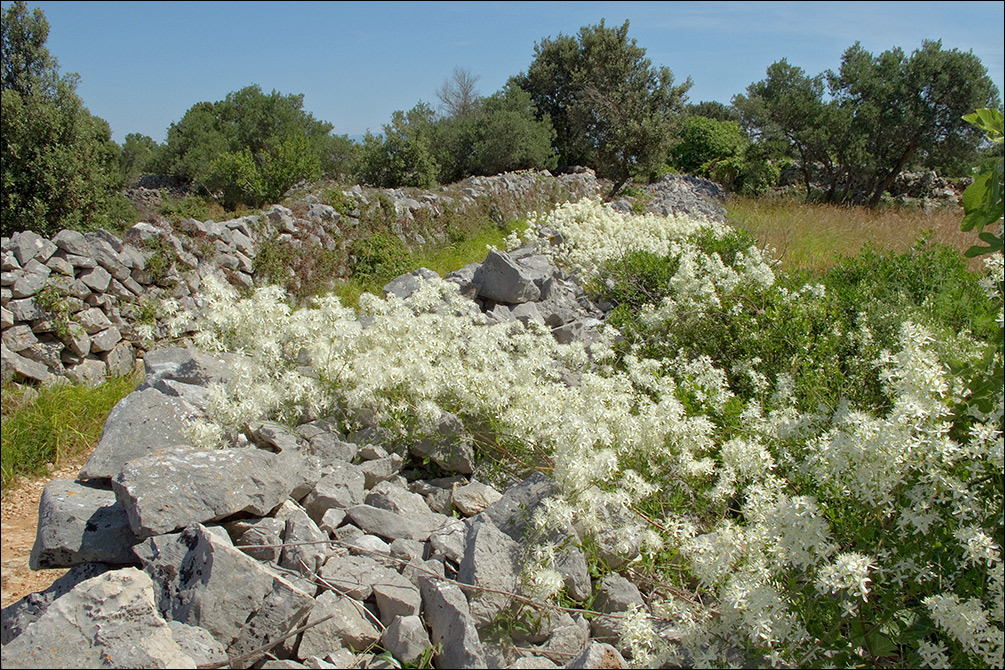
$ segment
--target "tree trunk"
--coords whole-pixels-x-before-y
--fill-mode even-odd
[[[872,193],[868,206],[873,209],[877,206],[882,195],[892,184],[896,177],[900,174],[907,162],[919,146],[919,138],[915,136],[899,160],[896,166],[875,188]]]
[[[607,197],[606,200],[608,202],[612,201],[625,185],[629,181],[630,177],[624,177],[619,181],[615,183]]]

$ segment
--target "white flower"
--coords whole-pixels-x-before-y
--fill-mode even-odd
[[[869,575],[871,570],[875,567],[869,557],[853,552],[837,554],[834,562],[823,566],[818,572],[816,586],[821,593],[836,593],[840,591],[846,591],[851,598],[859,597],[864,601],[868,601],[868,584],[872,581]]]

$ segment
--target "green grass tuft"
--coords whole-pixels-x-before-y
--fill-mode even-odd
[[[4,490],[22,476],[43,474],[63,459],[77,454],[97,443],[108,415],[116,403],[135,389],[141,378],[136,375],[110,379],[96,387],[80,385],[56,385],[36,390],[11,384],[4,384],[2,394],[2,482]]]

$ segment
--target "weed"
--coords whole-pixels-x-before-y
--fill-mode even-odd
[[[145,269],[151,280],[158,285],[164,285],[167,281],[171,270],[177,259],[176,251],[166,237],[157,235],[149,237],[144,243],[144,247],[151,253],[147,256]]]
[[[135,389],[141,376],[135,375],[111,379],[94,388],[81,385],[54,385],[36,390],[12,384],[5,384],[2,393],[2,482],[4,492],[19,476],[43,474],[50,464],[57,464],[64,458],[72,456],[96,444],[108,415],[114,405]]]
[[[70,308],[68,303],[69,293],[64,289],[51,284],[47,284],[35,294],[35,300],[42,309],[46,311],[52,320],[52,331],[63,340],[70,335]]]

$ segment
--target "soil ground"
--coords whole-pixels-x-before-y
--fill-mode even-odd
[[[91,454],[91,449],[67,459],[57,468],[45,476],[21,479],[16,485],[4,491],[0,509],[0,583],[0,607],[7,607],[28,594],[43,590],[65,573],[65,569],[34,571],[29,568],[29,556],[35,540],[39,500],[45,484],[55,478],[70,479],[75,477]]]

